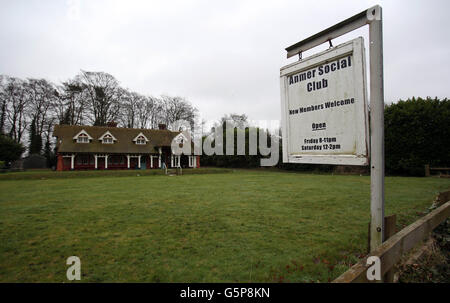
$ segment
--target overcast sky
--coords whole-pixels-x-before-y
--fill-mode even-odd
[[[68,1],[0,0],[0,73],[23,78],[42,77],[57,83],[72,77],[82,70],[108,72],[117,78],[123,86],[140,93],[157,96],[163,94],[184,96],[196,106],[206,120],[218,119],[226,113],[245,113],[252,119],[280,120],[279,68],[298,59],[286,59],[286,47],[376,4],[383,6],[385,87],[385,101],[390,102],[414,96],[450,97],[450,45],[448,20],[450,1],[445,0],[413,1],[364,1],[360,0],[348,1],[279,1],[154,1],[74,0]],[[334,45],[358,36],[364,36],[367,44],[368,29],[364,28],[335,40]],[[310,54],[329,47],[325,45],[308,52]]]

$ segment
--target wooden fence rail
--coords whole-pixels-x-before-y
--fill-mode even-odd
[[[442,177],[442,172],[446,172],[448,176],[448,174],[450,171],[450,167],[430,167],[429,165],[425,165],[425,176],[428,177],[431,175],[431,171],[435,171],[440,172],[440,173]]]
[[[428,237],[433,230],[436,227],[450,216],[450,200],[444,204],[405,228],[398,232],[373,251],[367,257],[372,256],[376,256],[380,258],[381,264],[381,275],[383,276],[400,260],[401,256],[416,246],[421,241]],[[366,275],[366,271],[370,265],[366,265],[367,259],[366,257],[336,279],[332,283],[368,282]]]

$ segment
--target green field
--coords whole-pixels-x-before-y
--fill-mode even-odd
[[[320,175],[258,170],[229,170],[225,173],[212,174],[190,174],[179,176],[122,174],[105,172],[85,173],[90,178],[83,178],[83,173],[30,172],[0,175],[0,282],[66,282],[67,258],[73,255],[81,258],[82,282],[292,282],[329,281],[344,272],[366,252],[369,211],[370,177],[364,176]],[[412,222],[425,213],[438,192],[450,189],[450,179],[424,178],[386,177],[386,214],[398,214],[399,228]]]

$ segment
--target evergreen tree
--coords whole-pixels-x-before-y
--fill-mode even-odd
[[[72,113],[70,107],[68,108],[67,109],[64,114],[63,120],[60,121],[60,124],[63,125],[72,125],[71,119]]]
[[[47,167],[57,166],[56,165],[56,159],[55,154],[52,150],[51,147],[51,143],[47,140],[44,147],[44,156],[46,157],[47,163]]]
[[[22,144],[16,142],[8,136],[0,134],[0,161],[4,161],[7,163],[12,162],[20,158],[25,149],[22,145]]]
[[[30,127],[30,133],[29,150],[29,154],[40,154],[42,149],[42,138],[38,133],[37,135],[36,126],[36,121],[34,118],[33,120]]]

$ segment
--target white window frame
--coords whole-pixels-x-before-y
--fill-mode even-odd
[[[89,143],[90,141],[88,137],[89,136],[83,135],[85,134],[80,134],[77,139],[77,143]]]
[[[136,140],[136,144],[139,145],[145,145],[146,143],[146,141],[144,137],[143,136],[139,136]]]
[[[104,138],[103,136],[102,143],[105,144],[113,144],[114,142],[112,137],[110,136],[105,136]]]

